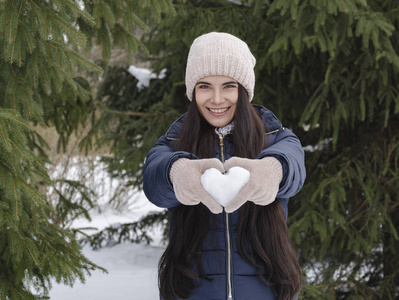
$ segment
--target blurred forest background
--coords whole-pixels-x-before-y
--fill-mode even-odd
[[[90,184],[90,171],[85,172],[80,180],[66,180],[59,171],[56,178],[49,176],[55,166],[67,166],[71,159],[80,159],[89,164],[100,157],[110,175],[123,183],[110,202],[120,208],[132,201],[129,192],[141,189],[144,158],[151,147],[177,117],[187,110],[189,103],[185,95],[184,75],[188,49],[196,36],[212,31],[229,32],[246,41],[257,60],[254,103],[264,105],[275,113],[284,125],[298,135],[306,151],[307,180],[301,192],[290,200],[288,222],[290,233],[300,257],[306,282],[300,296],[304,299],[399,299],[399,165],[399,2],[389,0],[256,0],[212,1],[194,0],[0,0],[0,299],[46,299],[51,280],[71,285],[77,280],[84,281],[93,269],[102,268],[83,256],[78,238],[84,231],[69,228],[70,222],[79,217],[90,218],[90,211],[95,209],[99,188]],[[111,228],[85,240],[95,247],[102,247],[105,239],[148,243],[147,230],[154,226],[164,226],[167,233],[167,212],[146,216],[139,222],[127,224],[118,229]],[[154,74],[148,86],[138,86],[138,79],[128,71],[130,65],[144,67]]]

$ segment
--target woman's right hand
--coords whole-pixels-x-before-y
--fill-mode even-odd
[[[221,161],[215,158],[207,159],[194,159],[180,158],[171,165],[170,178],[177,198],[183,205],[196,205],[202,202],[212,213],[216,214],[220,213],[224,210],[221,205],[213,199],[203,187],[201,183],[201,176],[207,169],[214,168],[218,169],[222,173],[224,173],[224,167]]]

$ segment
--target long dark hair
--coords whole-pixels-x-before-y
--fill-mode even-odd
[[[237,244],[240,255],[247,262],[256,267],[262,281],[270,287],[278,299],[288,300],[293,299],[300,289],[301,281],[301,272],[297,257],[289,238],[285,218],[281,207],[277,200],[267,206],[260,206],[248,202],[241,207],[237,233]],[[206,207],[201,204],[194,206],[181,205],[172,209],[170,217],[171,226],[169,243],[159,262],[159,285],[161,297],[165,300],[189,298],[193,290],[200,284],[200,277],[209,280],[202,267],[200,254],[202,243],[208,230],[209,221],[212,216]],[[234,148],[234,156],[253,158],[265,147],[265,128],[254,107],[250,104],[247,92],[240,84],[236,113],[234,119],[235,127],[233,132]],[[193,101],[183,123],[178,140],[174,145],[174,150],[180,150],[190,152],[201,158],[210,158],[215,157],[217,137],[212,126],[203,118],[198,110],[195,97],[193,92]]]

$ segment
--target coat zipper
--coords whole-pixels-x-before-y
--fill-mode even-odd
[[[228,253],[228,300],[232,300],[233,299],[232,294],[232,287],[231,268],[231,244],[230,240],[229,223],[229,216],[227,212],[226,213],[226,229],[227,237],[228,249],[227,247]]]
[[[231,300],[233,299],[232,294],[232,288],[231,267],[231,243],[230,239],[229,222],[229,215],[226,211],[225,213],[226,221],[226,227],[227,247],[227,255],[228,275],[227,273],[228,279],[228,296],[227,300]],[[222,135],[218,134],[219,136],[220,145],[221,151],[221,158],[223,164],[225,162],[224,151],[224,139]]]
[[[224,153],[224,137],[221,135],[219,135],[220,144],[221,150],[221,160],[223,164],[225,162]]]

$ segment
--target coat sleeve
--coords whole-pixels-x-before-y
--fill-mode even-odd
[[[163,208],[170,208],[181,204],[176,197],[169,176],[170,169],[172,165],[177,159],[182,158],[196,159],[197,157],[191,153],[180,151],[173,151],[170,145],[170,141],[165,136],[161,136],[149,152],[145,160],[143,184],[143,189],[148,200],[157,206]]]
[[[297,194],[303,186],[306,176],[306,172],[304,160],[304,150],[297,136],[288,129],[281,127],[279,130],[267,136],[267,141],[268,147],[261,151],[257,158],[263,158],[269,156],[273,156],[281,162],[283,167],[283,179],[280,185],[279,191],[276,198],[289,198]]]

